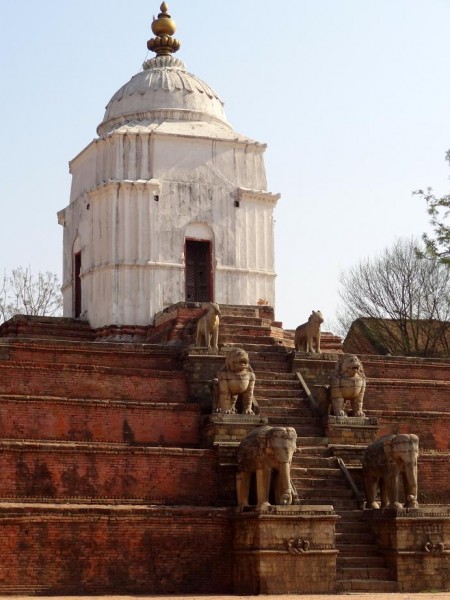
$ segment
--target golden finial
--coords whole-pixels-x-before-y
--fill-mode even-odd
[[[180,42],[172,37],[176,30],[176,25],[174,21],[168,13],[168,5],[164,1],[160,7],[161,12],[156,20],[154,17],[151,28],[156,37],[148,40],[147,45],[148,49],[156,53],[157,56],[170,55],[175,52],[180,48]]]

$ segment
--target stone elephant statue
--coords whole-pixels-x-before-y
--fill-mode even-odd
[[[419,438],[413,434],[391,434],[380,438],[367,447],[362,461],[363,473],[368,508],[376,509],[380,507],[376,499],[379,485],[382,508],[402,508],[399,498],[400,475],[402,482],[405,498],[405,508],[418,508],[417,495],[418,491],[417,476],[417,463],[419,448]]]
[[[250,486],[253,473],[256,473],[256,497],[258,510],[267,510],[271,505],[269,501],[271,486],[276,505],[288,505],[293,503],[298,497],[290,476],[290,470],[293,454],[297,449],[296,445],[297,435],[295,429],[291,427],[279,427],[265,425],[254,429],[243,438],[238,449],[238,464],[236,480],[238,508],[242,509],[249,504]]]

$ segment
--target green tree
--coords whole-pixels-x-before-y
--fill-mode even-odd
[[[416,251],[419,242],[414,239],[400,239],[391,247],[386,249],[373,259],[366,259],[342,274],[339,292],[341,303],[337,318],[341,334],[353,327],[353,331],[357,328],[369,338],[373,347],[381,353],[411,356],[434,356],[448,353],[450,338],[450,269],[436,258],[426,260],[419,258]]]
[[[413,193],[420,196],[425,200],[427,207],[427,211],[430,217],[430,223],[433,229],[433,233],[431,235],[424,233],[422,237],[425,246],[424,250],[418,250],[418,255],[422,257],[430,257],[439,259],[443,263],[450,264],[450,225],[446,222],[450,212],[450,195],[445,195],[438,199],[434,194],[432,188],[428,188],[425,190],[418,190]],[[450,149],[446,154],[446,159],[450,164]]]
[[[61,314],[62,304],[62,296],[57,275],[49,272],[34,275],[29,267],[19,267],[14,269],[9,273],[4,272],[3,279],[0,283],[0,323],[18,314],[45,316],[56,316]]]

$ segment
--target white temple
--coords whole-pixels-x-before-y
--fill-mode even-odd
[[[150,325],[159,311],[180,301],[212,301],[222,304],[253,305],[262,299],[273,307],[275,285],[273,211],[279,196],[267,192],[264,161],[265,146],[234,131],[225,116],[222,101],[207,84],[187,71],[183,62],[172,56],[180,44],[173,36],[175,25],[164,2],[158,17],[151,26],[155,36],[147,45],[157,56],[143,64],[143,70],[134,76],[110,99],[96,138],[69,163],[72,180],[70,204],[58,213],[59,223],[64,226],[63,278],[64,316],[86,318],[93,328],[111,325]]]

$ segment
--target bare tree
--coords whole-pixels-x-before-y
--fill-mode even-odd
[[[3,279],[0,283],[0,323],[18,314],[46,316],[55,316],[61,314],[62,298],[58,277],[51,272],[33,274],[30,268],[19,267],[8,273],[4,272]]]
[[[359,334],[364,328],[364,334],[371,338],[372,345],[379,349],[381,353],[415,356],[433,356],[447,353],[450,339],[450,269],[436,258],[427,260],[418,257],[417,252],[418,240],[397,240],[392,248],[386,248],[377,258],[364,260],[341,275],[341,285],[339,293],[341,300],[341,304],[337,317],[341,332],[348,331],[352,323],[358,319]]]
[[[450,226],[448,223],[448,218],[450,214],[450,194],[441,197],[437,197],[433,194],[433,190],[430,187],[425,190],[418,190],[412,193],[420,196],[425,200],[427,207],[427,211],[430,217],[430,223],[433,229],[433,234],[431,235],[424,233],[422,237],[425,246],[425,250],[418,250],[418,256],[430,256],[434,258],[438,258],[442,262],[450,265]],[[450,163],[450,149],[446,154],[446,160]]]

